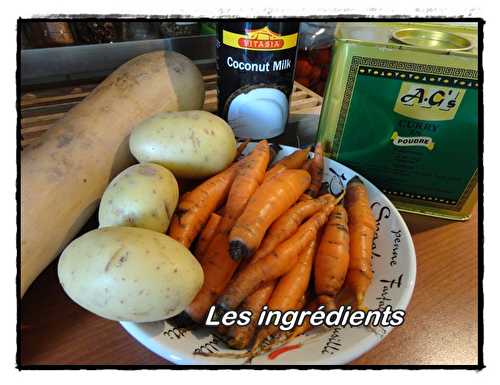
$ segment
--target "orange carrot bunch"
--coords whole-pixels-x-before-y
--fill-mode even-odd
[[[169,230],[171,236],[188,247],[192,246],[204,272],[204,285],[182,315],[202,324],[211,306],[218,305],[219,312],[229,310],[248,310],[252,313],[249,325],[243,326],[219,327],[218,332],[224,335],[229,346],[235,349],[246,349],[250,351],[228,355],[250,358],[269,348],[265,343],[269,336],[283,334],[276,325],[258,327],[257,322],[264,306],[284,312],[305,307],[312,311],[323,305],[327,311],[336,308],[344,288],[348,287],[355,295],[357,308],[363,308],[364,297],[372,278],[371,263],[371,245],[375,229],[375,222],[369,206],[367,190],[359,178],[353,178],[346,187],[344,205],[338,203],[344,198],[344,193],[337,197],[327,194],[317,197],[323,181],[324,157],[321,145],[316,145],[313,156],[308,160],[310,148],[298,150],[269,166],[274,150],[265,140],[258,143],[247,156],[240,155],[249,141],[240,145],[238,159],[229,167],[182,196]],[[304,323],[286,334],[288,340],[308,331],[311,327],[307,317]]]
[[[218,303],[221,307],[227,310],[231,310],[237,308],[246,297],[254,291],[261,285],[267,282],[280,277],[292,269],[297,262],[300,253],[317,235],[320,228],[324,225],[335,206],[335,202],[329,202],[323,208],[304,223],[298,229],[290,238],[280,244],[269,254],[249,266],[240,273],[231,283],[223,295],[219,298]]]

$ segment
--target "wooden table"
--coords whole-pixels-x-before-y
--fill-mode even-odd
[[[476,210],[468,222],[453,222],[412,215],[404,215],[413,236],[417,255],[417,278],[415,290],[409,307],[405,324],[395,330],[376,347],[352,363],[356,365],[426,365],[476,365],[478,357],[478,219]],[[146,349],[125,332],[118,323],[105,320],[86,311],[71,301],[64,293],[57,279],[55,263],[52,263],[34,283],[26,294],[21,304],[22,331],[20,341],[20,365],[40,364],[115,365],[170,364]]]

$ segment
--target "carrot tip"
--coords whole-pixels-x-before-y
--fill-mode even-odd
[[[226,304],[222,302],[219,302],[215,304],[214,316],[213,318],[218,321],[222,319],[225,313],[230,310],[226,305]]]
[[[276,154],[280,152],[283,149],[279,144],[275,143],[270,143],[270,149],[276,153]]]
[[[230,241],[229,246],[229,253],[232,258],[236,261],[240,261],[242,258],[246,258],[250,256],[250,252],[246,245],[240,241],[236,240],[234,241]]]
[[[227,310],[224,305],[225,304],[216,304],[215,306],[213,318],[214,320],[218,321],[222,320],[223,317]]]
[[[180,327],[187,328],[196,325],[195,321],[193,321],[191,317],[184,311],[179,314],[169,319],[169,321],[173,323],[176,327]]]
[[[238,350],[242,350],[245,349],[248,343],[248,341],[244,340],[241,338],[230,337],[226,342],[226,343],[230,348]]]
[[[350,179],[350,182],[349,180],[348,185],[352,183],[358,183],[363,184],[362,180],[357,175]]]

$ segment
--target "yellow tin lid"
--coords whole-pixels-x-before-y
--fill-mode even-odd
[[[447,23],[417,22],[339,22],[336,27],[336,43],[346,42],[366,46],[374,46],[433,53],[440,55],[449,55],[473,58],[477,58],[478,52],[478,31],[477,27],[465,25],[458,25]]]
[[[472,42],[466,38],[453,33],[437,30],[413,28],[406,28],[404,29],[395,30],[392,34],[392,38],[396,41],[403,44],[446,52],[451,51],[469,51],[473,46]]]

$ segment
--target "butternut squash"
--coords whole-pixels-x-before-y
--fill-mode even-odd
[[[186,56],[170,51],[157,51],[138,56],[121,66],[100,84],[87,98],[72,109],[45,134],[40,142],[24,150],[21,156],[21,227],[20,289],[22,296],[34,280],[74,237],[95,210],[108,183],[115,175],[134,162],[128,147],[128,137],[132,128],[143,120],[159,112],[201,109],[204,101],[204,85],[202,77],[196,66]]]

